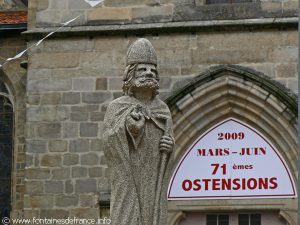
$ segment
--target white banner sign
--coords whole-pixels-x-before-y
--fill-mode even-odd
[[[105,0],[83,0],[92,6],[93,7],[99,4]]]
[[[168,200],[205,199],[247,198],[292,198],[296,197],[295,186],[289,170],[279,153],[263,135],[251,127],[235,119],[231,118],[215,126],[204,134],[193,144],[180,161],[171,179],[168,192]]]

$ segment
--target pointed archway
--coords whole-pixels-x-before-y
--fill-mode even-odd
[[[7,86],[4,82],[0,76],[0,217],[2,218],[10,216],[11,206],[11,196],[12,166],[13,144],[13,107],[9,90]]]
[[[194,78],[184,87],[174,93],[167,101],[173,115],[176,146],[175,159],[177,163],[196,139],[212,127],[228,118],[234,118],[254,128],[270,141],[277,150],[283,159],[291,173],[293,181],[297,180],[297,97],[282,85],[259,72],[244,67],[233,65],[224,65],[214,67]],[[287,215],[291,224],[296,223],[296,214],[291,211],[283,213],[283,209],[287,207],[295,208],[295,199],[286,199],[282,205],[276,208],[273,204],[272,208],[281,211],[279,215]],[[170,209],[180,209],[183,213],[187,207],[182,206],[188,203],[183,201],[179,202],[173,201],[170,205]],[[268,209],[269,201],[260,202],[262,201],[250,200],[253,202],[261,205],[262,208]],[[240,209],[247,210],[251,210],[251,206],[246,204]],[[204,202],[204,205],[219,204],[211,200],[208,202]],[[199,206],[193,205],[193,210],[204,210]],[[233,204],[226,207],[232,211],[236,205]],[[203,205],[203,201],[198,203]],[[294,222],[289,218],[293,218]]]

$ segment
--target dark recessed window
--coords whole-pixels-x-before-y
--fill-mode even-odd
[[[261,214],[239,214],[238,217],[238,221],[239,221],[238,225],[261,225]]]
[[[11,198],[11,172],[12,166],[11,168],[12,162],[12,144],[13,122],[13,111],[12,106],[8,98],[0,94],[0,218],[9,217],[10,212]],[[0,88],[4,88],[1,85]]]
[[[21,0],[22,3],[26,6],[28,6],[28,0]]]
[[[253,2],[253,0],[206,0],[206,4],[226,4],[241,3],[246,3]]]
[[[229,215],[223,214],[208,214],[206,217],[206,225],[229,225]]]

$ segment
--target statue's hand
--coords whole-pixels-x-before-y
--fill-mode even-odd
[[[159,146],[159,150],[163,152],[170,153],[173,151],[174,144],[173,139],[169,136],[162,136],[162,138],[160,140]]]
[[[145,118],[142,112],[142,110],[140,106],[136,106],[132,111],[126,118],[126,124],[130,132],[135,136],[139,135],[139,134],[145,123]]]

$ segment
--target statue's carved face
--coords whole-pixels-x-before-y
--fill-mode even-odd
[[[157,70],[155,65],[151,64],[138,64],[136,68],[134,80],[134,86],[137,87],[146,88],[157,89],[159,88],[159,84],[158,82],[159,80]]]

